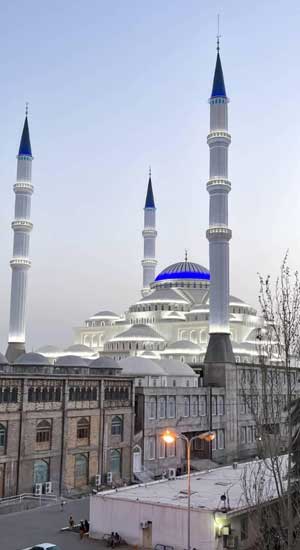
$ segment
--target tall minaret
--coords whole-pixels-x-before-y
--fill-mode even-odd
[[[226,93],[219,51],[219,36],[217,43],[217,57],[212,91],[210,99],[210,131],[207,138],[210,154],[210,170],[207,188],[210,197],[209,216],[209,228],[206,233],[209,244],[210,282],[210,300],[209,329],[210,335],[205,362],[233,362],[234,358],[230,339],[229,316],[229,243],[232,233],[228,226],[228,195],[231,189],[231,184],[228,178],[228,149],[232,138],[228,132],[228,99]]]
[[[19,150],[17,157],[17,178],[14,186],[15,198],[15,215],[12,224],[12,228],[14,232],[13,251],[13,257],[10,263],[12,272],[9,334],[8,341],[7,358],[11,363],[21,354],[25,352],[25,314],[28,270],[31,265],[29,258],[29,249],[30,233],[33,226],[30,220],[31,202],[31,196],[33,192],[33,187],[31,181],[32,162],[33,158],[32,155],[27,115],[28,113],[26,106],[26,115]]]
[[[155,258],[156,236],[157,236],[156,225],[156,210],[154,200],[151,177],[151,167],[149,170],[149,176],[147,192],[144,211],[144,228],[143,232],[144,246],[144,257],[142,261],[143,273],[143,282],[142,295],[145,296],[150,292],[150,283],[154,282],[157,262]]]

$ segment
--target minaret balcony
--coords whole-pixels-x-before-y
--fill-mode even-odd
[[[11,268],[28,269],[31,267],[31,262],[29,259],[23,258],[13,258],[10,262],[10,264]]]
[[[151,237],[156,238],[157,234],[157,231],[155,229],[149,228],[145,228],[142,232],[143,237]]]
[[[231,188],[231,183],[229,180],[222,178],[213,178],[207,181],[207,191],[211,193],[215,191],[222,191],[230,192]]]
[[[33,226],[32,222],[28,220],[22,219],[17,219],[12,222],[11,226],[14,231],[24,231],[29,232],[32,230]]]
[[[34,190],[34,189],[33,185],[29,182],[25,182],[18,181],[18,182],[14,184],[13,188],[15,193],[21,192],[24,193],[32,194]]]
[[[141,263],[143,267],[152,266],[156,266],[158,262],[157,261],[155,258],[146,258],[142,260]]]
[[[231,142],[231,136],[227,131],[221,130],[215,130],[211,132],[210,132],[207,137],[207,142],[209,146],[215,143],[225,142],[228,146]]]
[[[214,240],[230,240],[232,236],[232,231],[227,226],[223,226],[219,225],[217,226],[211,226],[206,232],[206,236],[209,241]]]

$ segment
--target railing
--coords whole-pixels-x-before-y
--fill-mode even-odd
[[[0,501],[0,507],[2,506],[21,503],[25,500],[30,500],[39,502],[41,506],[43,503],[52,502],[56,502],[58,497],[54,494],[46,494],[38,495],[31,493],[23,493],[25,494],[16,495],[8,497],[1,498]]]

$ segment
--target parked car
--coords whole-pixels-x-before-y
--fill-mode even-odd
[[[23,549],[24,550],[60,550],[60,548],[56,545],[52,543],[39,543],[39,544]]]

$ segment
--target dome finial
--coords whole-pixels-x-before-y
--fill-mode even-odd
[[[25,115],[27,118],[28,114],[29,102],[26,102],[25,105]]]
[[[151,179],[151,164],[149,167],[149,179]]]
[[[220,14],[217,14],[217,49],[216,47],[218,54],[220,50],[220,36],[221,38],[220,31]]]
[[[187,263],[188,259],[188,251],[189,250],[185,249],[185,263]]]

